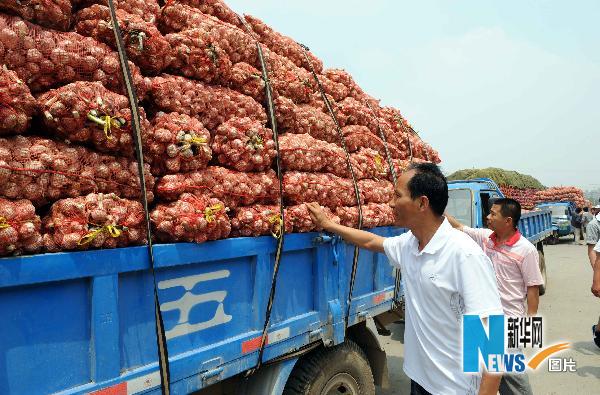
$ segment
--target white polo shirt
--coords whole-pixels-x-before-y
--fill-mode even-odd
[[[405,287],[405,354],[403,370],[411,378],[432,394],[477,395],[481,376],[462,372],[462,314],[470,314],[484,316],[503,314],[492,263],[472,239],[461,231],[455,229],[445,220],[422,251],[418,251],[418,241],[411,231],[396,237],[385,239],[383,244],[386,255],[394,266],[400,267]]]

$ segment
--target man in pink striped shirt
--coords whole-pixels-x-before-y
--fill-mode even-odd
[[[506,316],[517,317],[533,316],[537,314],[539,299],[539,286],[543,284],[543,279],[539,267],[539,255],[535,246],[519,233],[517,225],[521,215],[521,206],[515,199],[503,198],[494,201],[487,219],[488,229],[476,229],[465,226],[449,215],[445,215],[452,226],[468,234],[483,250],[493,263],[503,309]],[[500,395],[515,394],[533,394],[526,374],[505,374],[502,379],[500,387]]]

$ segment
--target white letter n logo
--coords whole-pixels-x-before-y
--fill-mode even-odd
[[[184,335],[199,331],[231,321],[232,316],[225,313],[223,303],[227,295],[227,291],[218,291],[195,295],[192,291],[197,284],[208,281],[226,278],[231,274],[227,269],[215,272],[184,277],[158,282],[158,289],[165,289],[177,287],[184,287],[186,291],[182,297],[177,300],[161,304],[161,311],[165,312],[175,310],[179,311],[179,319],[177,325],[165,333],[167,340]],[[189,315],[191,310],[196,306],[207,302],[218,302],[219,304],[214,315],[210,320],[193,324],[189,323]]]

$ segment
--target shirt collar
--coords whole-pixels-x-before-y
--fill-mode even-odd
[[[413,250],[414,254],[418,256],[425,253],[430,254],[435,254],[444,244],[450,231],[452,230],[452,227],[446,218],[444,220],[426,246],[420,251],[418,250],[419,246],[419,241],[415,237],[413,245]]]
[[[518,229],[510,238],[503,243],[501,243],[510,247],[514,246],[517,243],[521,236],[521,235]],[[494,231],[489,237],[493,242],[495,246],[498,246],[497,237],[497,235]]]

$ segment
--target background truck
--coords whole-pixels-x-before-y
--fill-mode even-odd
[[[481,178],[468,180],[449,181],[449,199],[447,212],[463,224],[475,228],[481,228],[486,227],[486,219],[490,209],[490,200],[496,198],[503,198],[504,196],[495,182],[488,178]],[[551,212],[545,209],[530,211],[523,211],[518,226],[520,233],[538,248],[540,270],[544,279],[544,285],[540,287],[540,296],[545,293],[547,286],[547,275],[543,247],[544,241],[552,237],[553,231]]]
[[[552,232],[551,236],[547,238],[547,244],[557,244],[560,237],[564,236],[573,235],[573,239],[575,242],[575,230],[571,223],[571,219],[575,213],[576,205],[572,202],[544,202],[536,205],[536,208],[548,210],[551,212],[552,222]]]
[[[354,248],[337,238],[313,232],[286,235],[268,333],[260,369],[248,375],[257,365],[261,338],[271,283],[277,240],[270,236],[237,238],[194,244],[188,243],[155,245],[154,251],[158,293],[168,344],[171,394],[230,394],[281,394],[285,387],[296,389],[301,394],[310,382],[324,394],[373,394],[375,385],[385,385],[387,378],[386,356],[378,341],[373,320],[392,310],[396,284],[395,274],[384,255],[361,250],[350,305],[349,296]],[[0,349],[0,394],[10,394],[160,394],[160,388],[153,298],[154,284],[151,273],[147,246],[117,249],[47,254],[0,259],[0,311],[3,316]],[[382,227],[371,230],[384,237],[402,234],[402,228]]]

